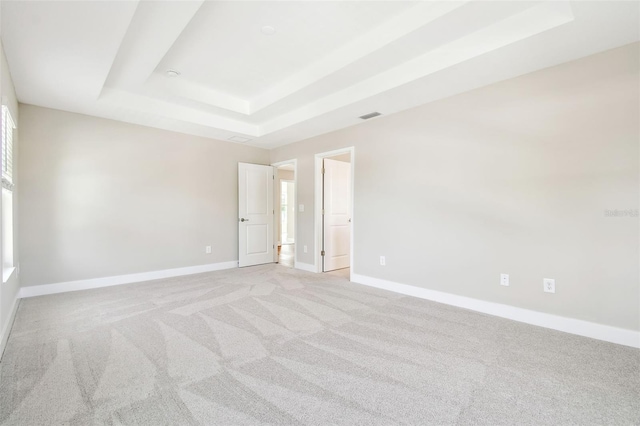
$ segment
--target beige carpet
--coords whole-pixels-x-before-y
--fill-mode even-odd
[[[307,273],[274,264],[23,300],[0,367],[0,423],[27,425],[60,424],[83,425],[232,425],[279,424],[323,425],[468,424],[497,425],[628,425],[640,423],[640,351],[634,349],[565,334],[353,284],[333,275]]]

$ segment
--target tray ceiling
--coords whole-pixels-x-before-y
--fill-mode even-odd
[[[358,117],[373,111],[388,114],[639,40],[638,2],[591,2],[375,1],[130,1],[110,2],[88,1],[2,1],[2,39],[18,95],[21,102],[264,147],[271,148],[363,122]],[[176,71],[178,76],[169,76],[168,71]]]

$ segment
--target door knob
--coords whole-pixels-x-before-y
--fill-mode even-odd
[[[241,218],[240,221],[243,222],[248,222],[249,220],[250,219]]]

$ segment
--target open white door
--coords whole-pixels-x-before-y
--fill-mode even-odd
[[[239,267],[249,266],[274,262],[273,223],[274,223],[273,196],[274,168],[270,166],[259,165],[243,163],[239,163],[238,187],[239,213],[238,225],[239,243]]]
[[[350,267],[350,231],[351,209],[350,203],[351,197],[351,164],[339,161],[324,159],[324,178],[323,231],[324,236],[323,245],[324,249],[323,264],[323,272]]]

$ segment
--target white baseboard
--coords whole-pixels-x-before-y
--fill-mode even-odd
[[[17,310],[19,302],[19,292],[14,299],[11,310],[10,314],[2,330],[0,337],[0,359],[4,352],[8,338],[12,328]]]
[[[317,272],[316,269],[315,265],[311,264],[304,263],[300,262],[296,262],[295,264],[295,268],[297,269],[304,270],[304,271],[316,273]]]
[[[20,298],[25,298],[74,291],[119,285],[173,277],[236,268],[237,266],[237,261],[224,262],[187,267],[170,269],[125,275],[83,280],[64,282],[34,286],[22,287],[20,293]]]
[[[351,278],[353,282],[394,292],[437,302],[467,309],[521,322],[569,333],[623,345],[632,347],[640,348],[640,332],[564,317],[516,307],[422,288],[352,273]]]

